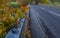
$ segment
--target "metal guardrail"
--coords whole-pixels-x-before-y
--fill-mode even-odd
[[[23,26],[23,24],[25,20],[25,18],[21,19],[19,22],[21,23],[17,26],[19,26],[16,30],[16,28],[11,29],[8,33],[5,38],[19,38],[20,36],[21,31]],[[15,31],[14,33],[12,32]]]

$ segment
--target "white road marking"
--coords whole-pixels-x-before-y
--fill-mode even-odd
[[[48,10],[48,12],[58,16],[60,16],[60,14],[58,14],[50,10]],[[41,9],[46,11],[46,9],[41,7],[40,6]]]

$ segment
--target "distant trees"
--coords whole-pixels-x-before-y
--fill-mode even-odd
[[[40,2],[43,4],[50,4],[50,0],[41,0]]]
[[[39,1],[36,0],[37,3],[46,4],[50,4],[50,0],[37,0]]]
[[[59,2],[59,0],[49,0],[52,2]]]
[[[50,0],[51,2],[51,3],[55,4],[59,4],[60,2],[60,0]]]
[[[35,2],[35,4],[41,3],[42,4],[50,4],[51,3],[50,0],[27,0],[27,2],[31,3]]]

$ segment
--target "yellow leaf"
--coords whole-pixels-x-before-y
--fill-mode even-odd
[[[2,33],[2,29],[0,29],[0,35]]]

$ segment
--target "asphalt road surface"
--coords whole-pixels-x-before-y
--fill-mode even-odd
[[[44,6],[36,5],[30,5],[30,12],[29,10],[31,24],[32,37],[31,38],[60,38],[60,16],[59,9],[57,12],[56,9],[53,9],[47,6],[42,5]],[[49,37],[47,37],[47,36],[48,36]]]

